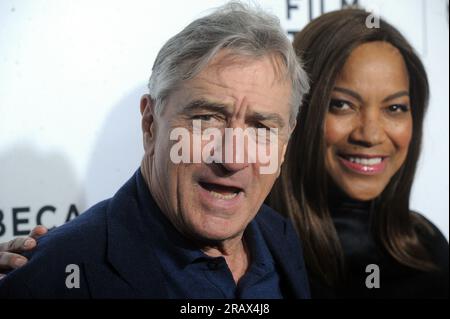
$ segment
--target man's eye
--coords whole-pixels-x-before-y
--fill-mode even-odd
[[[407,105],[397,104],[393,105],[390,105],[388,108],[389,112],[396,113],[405,113],[409,111],[410,109],[411,108]]]
[[[194,120],[209,121],[213,119],[214,115],[210,114],[203,114],[199,115],[196,115],[191,118]]]
[[[343,111],[351,109],[351,104],[348,102],[342,100],[332,99],[330,103],[329,108],[331,110],[339,111]]]
[[[270,130],[270,127],[267,126],[261,123],[255,123],[254,126],[256,129],[261,129]]]

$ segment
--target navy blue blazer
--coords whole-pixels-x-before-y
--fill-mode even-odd
[[[147,221],[149,213],[145,211],[139,193],[144,188],[148,195],[150,194],[139,171],[110,199],[100,202],[72,221],[51,231],[46,235],[39,239],[37,248],[30,254],[30,261],[23,267],[13,271],[0,282],[0,298],[142,298],[163,299],[168,298],[165,279],[153,247],[158,244],[158,238],[154,238],[152,230]],[[289,221],[267,206],[263,205],[257,215],[256,220],[275,262],[275,266],[279,273],[282,291],[289,298],[310,298],[309,286],[299,239]],[[65,272],[68,264],[78,265],[80,272],[80,288],[66,288],[66,278],[73,272]]]

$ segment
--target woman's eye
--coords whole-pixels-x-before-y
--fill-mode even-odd
[[[341,100],[332,99],[329,106],[330,110],[341,111],[343,111],[351,109],[351,104],[348,102]]]
[[[395,113],[404,113],[408,112],[410,108],[409,107],[408,105],[396,104],[394,105],[390,105],[388,108],[389,111]]]

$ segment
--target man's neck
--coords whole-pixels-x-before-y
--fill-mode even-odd
[[[246,272],[249,266],[250,262],[250,254],[245,244],[242,234],[234,238],[212,245],[202,247],[201,250],[207,255],[211,257],[224,257],[236,283],[240,280],[240,279]]]

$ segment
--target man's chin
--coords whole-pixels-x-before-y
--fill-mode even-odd
[[[191,235],[195,234],[195,237],[204,241],[212,241],[217,242],[224,241],[238,237],[239,235],[243,233],[248,223],[248,220],[242,218],[244,214],[248,215],[243,209],[239,212],[220,209],[212,210],[202,207],[194,210],[198,214],[187,214],[193,217],[189,220],[192,221],[186,225],[190,231]]]
[[[244,231],[240,229],[233,230],[228,227],[224,226],[225,227],[220,227],[216,226],[216,227],[205,228],[196,230],[196,233],[199,238],[198,239],[203,242],[215,243],[222,242],[239,237]]]
[[[208,230],[208,232],[202,232],[201,235],[203,239],[203,240],[207,241],[216,242],[220,242],[235,238],[239,235],[239,232],[235,232],[235,233],[227,231],[219,230],[216,231],[212,230]]]

